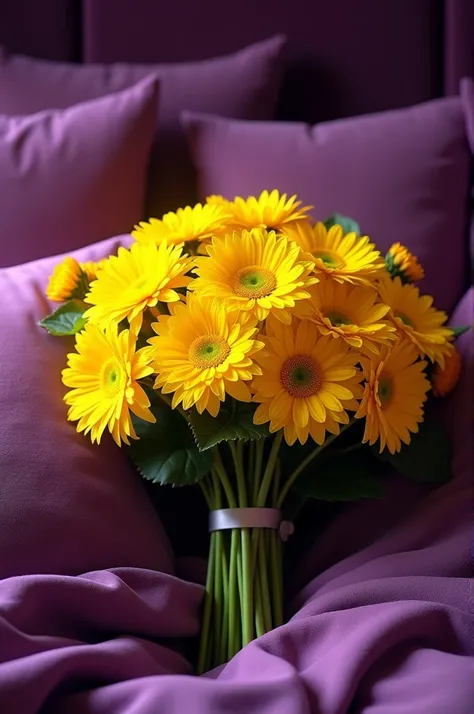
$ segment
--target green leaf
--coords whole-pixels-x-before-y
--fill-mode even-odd
[[[246,441],[264,438],[269,435],[267,425],[254,425],[253,418],[256,405],[239,402],[233,399],[227,399],[221,406],[217,417],[211,416],[208,412],[198,413],[196,409],[192,410],[190,422],[197,445],[201,451],[206,451],[222,441],[242,440]]]
[[[86,321],[83,315],[88,306],[82,302],[77,300],[70,300],[61,306],[50,315],[42,319],[39,324],[47,330],[51,335],[58,336],[65,336],[74,335],[84,328]]]
[[[419,432],[411,435],[411,441],[409,445],[402,445],[401,451],[392,455],[385,449],[380,455],[374,447],[374,453],[379,459],[390,463],[397,472],[415,481],[425,483],[444,483],[450,480],[451,474],[451,463],[452,453],[450,441],[443,427],[432,418],[427,417],[419,426]]]
[[[470,326],[455,326],[457,327],[452,327],[450,328],[454,334],[454,338],[456,339],[460,337],[463,334],[471,329]]]
[[[346,454],[329,454],[319,460],[316,458],[309,468],[295,481],[294,488],[296,492],[307,497],[315,499],[334,502],[339,501],[352,501],[369,498],[378,499],[384,497],[384,489],[381,480],[375,475],[374,460],[365,448],[361,447],[359,451]]]
[[[209,473],[212,463],[212,452],[201,453],[197,447],[190,428],[186,421],[180,413],[161,401],[158,395],[147,391],[152,403],[151,409],[157,420],[155,424],[151,424],[140,419],[134,418],[134,426],[139,440],[132,442],[129,448],[130,457],[144,479],[157,483],[178,486],[184,486],[197,483]]]
[[[358,235],[360,235],[360,228],[357,222],[350,218],[337,213],[333,214],[323,222],[327,230],[328,229],[335,225],[340,225],[343,229],[344,234],[354,232]]]

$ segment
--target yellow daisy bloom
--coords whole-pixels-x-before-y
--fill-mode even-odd
[[[77,422],[77,432],[90,433],[92,442],[100,443],[103,432],[107,427],[118,446],[123,442],[129,444],[129,438],[137,439],[132,423],[130,412],[147,422],[154,422],[155,418],[149,409],[150,403],[138,380],[153,373],[150,363],[151,351],[149,346],[136,351],[136,337],[128,330],[117,333],[117,327],[113,326],[105,332],[95,325],[87,324],[82,332],[76,334],[76,352],[68,355],[68,367],[62,371],[62,382],[72,389],[64,396],[64,401],[69,405],[68,420]]]
[[[380,346],[396,339],[395,328],[390,322],[384,319],[390,308],[378,301],[378,294],[373,288],[363,285],[352,285],[346,282],[339,283],[329,278],[321,276],[318,284],[310,288],[311,300],[302,302],[297,314],[315,322],[321,334],[343,339],[352,347],[366,351],[376,352]]]
[[[257,355],[256,359],[263,373],[255,378],[252,387],[255,392],[254,401],[260,402],[253,419],[256,424],[270,423],[269,428],[272,433],[283,428],[286,442],[291,446],[297,439],[304,445],[310,435],[317,444],[324,444],[327,432],[339,434],[341,424],[347,424],[349,420],[346,409],[356,410],[358,406],[357,398],[363,394],[359,383],[362,377],[356,365],[360,356],[343,341],[320,335],[312,322],[294,319],[291,325],[283,325],[274,320],[267,323],[267,334],[264,338],[265,348]]]
[[[118,323],[127,318],[131,328],[137,335],[141,327],[144,309],[153,308],[160,302],[169,303],[179,301],[180,297],[176,290],[187,286],[192,278],[185,276],[194,264],[191,258],[183,255],[182,246],[168,246],[164,243],[157,247],[154,243],[134,243],[129,250],[120,246],[117,256],[112,256],[106,261],[97,278],[92,284],[84,302],[94,305],[85,312],[84,317],[104,328],[111,322]]]
[[[154,388],[161,388],[164,393],[173,393],[172,403],[173,409],[182,403],[185,410],[195,405],[200,414],[206,409],[212,416],[216,416],[227,394],[240,401],[251,402],[251,393],[247,384],[260,370],[253,360],[254,356],[264,345],[257,338],[256,320],[248,314],[229,313],[225,305],[213,299],[190,294],[187,303],[172,306],[170,316],[160,316],[159,322],[152,325],[158,336],[150,338],[149,342],[153,349],[153,365],[158,375]]]
[[[412,285],[403,283],[399,277],[392,279],[381,280],[378,288],[382,301],[391,307],[389,315],[395,325],[399,337],[407,340],[413,344],[421,357],[427,356],[431,361],[436,362],[443,366],[445,357],[452,348],[453,332],[447,327],[443,326],[448,317],[445,313],[432,307],[433,300],[432,296],[420,296],[419,289]]]
[[[431,374],[432,389],[433,393],[436,397],[442,397],[446,396],[453,391],[456,386],[460,376],[462,365],[462,359],[460,353],[453,345],[449,353],[446,355],[443,368],[438,364],[435,366]]]
[[[88,281],[87,276],[76,259],[72,257],[66,257],[62,262],[55,266],[49,280],[46,290],[46,294],[49,300],[57,302],[63,302],[74,298],[83,299],[88,289]]]
[[[203,205],[199,203],[192,207],[187,206],[165,214],[162,219],[150,218],[149,222],[140,222],[131,234],[137,241],[159,245],[164,242],[168,244],[177,244],[207,240],[220,233],[230,220],[230,213],[225,203],[207,203]]]
[[[233,230],[259,228],[278,231],[284,226],[307,218],[308,212],[313,206],[302,206],[302,202],[297,200],[296,194],[288,198],[286,194],[280,194],[278,190],[269,191],[265,190],[258,197],[250,195],[247,199],[237,196],[230,204],[232,215],[230,222]]]
[[[250,231],[235,232],[222,238],[215,238],[207,249],[209,257],[197,257],[196,262],[196,272],[198,276],[188,288],[200,294],[214,297],[225,301],[226,309],[250,312],[259,320],[263,320],[271,313],[280,320],[287,323],[291,322],[291,311],[297,301],[309,298],[307,288],[318,280],[314,277],[309,277],[314,264],[307,260],[295,243],[282,236],[277,237],[274,231],[268,232],[264,229],[254,229]]]
[[[293,240],[305,251],[311,253],[315,261],[315,274],[324,273],[340,282],[361,283],[368,284],[385,269],[380,253],[367,236],[360,237],[354,232],[344,235],[341,225],[335,225],[327,229],[320,221],[313,226],[308,222],[302,222],[294,226],[285,227],[283,233]]]
[[[401,443],[410,444],[410,434],[418,431],[418,425],[423,419],[423,407],[430,384],[424,372],[427,362],[419,360],[416,351],[410,343],[401,340],[393,349],[384,347],[379,354],[361,358],[360,362],[366,383],[361,404],[355,416],[366,419],[363,443],[369,442],[372,446],[379,438],[381,452],[387,447],[391,454],[400,451]]]
[[[82,270],[86,275],[89,282],[91,282],[97,278],[97,272],[103,267],[107,260],[108,259],[104,259],[100,261],[91,261],[80,263],[80,266]]]
[[[385,257],[385,261],[386,267],[391,277],[399,276],[402,282],[416,282],[422,280],[425,274],[422,266],[414,255],[404,246],[396,241],[389,249]]]

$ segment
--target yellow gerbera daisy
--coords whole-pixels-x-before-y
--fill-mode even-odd
[[[431,378],[433,394],[437,397],[442,397],[446,396],[453,391],[459,379],[462,366],[462,359],[460,353],[453,345],[451,351],[445,356],[444,367],[436,364],[431,374]]]
[[[91,261],[80,263],[80,267],[87,277],[89,282],[91,282],[96,279],[98,271],[103,267],[107,260],[108,259],[104,259],[99,261]]]
[[[208,249],[208,257],[197,257],[196,262],[196,272],[198,276],[188,288],[200,294],[211,296],[224,300],[228,310],[250,311],[259,320],[263,320],[271,313],[280,320],[287,323],[291,321],[291,308],[295,307],[295,302],[310,297],[307,288],[318,280],[309,276],[314,264],[301,254],[299,246],[282,236],[278,237],[274,231],[268,232],[264,229],[254,229],[250,231],[244,231],[213,240]]]
[[[191,258],[182,254],[182,246],[174,246],[134,243],[129,250],[120,246],[117,256],[111,256],[100,271],[96,280],[91,283],[90,290],[84,301],[93,305],[83,316],[102,327],[106,327],[110,323],[128,319],[131,328],[137,335],[141,327],[144,309],[153,308],[160,302],[169,303],[179,301],[181,296],[175,290],[188,286],[191,278],[185,275],[194,264]]]
[[[140,222],[131,234],[137,241],[159,245],[164,242],[171,244],[176,244],[207,240],[213,236],[220,233],[231,217],[226,204],[222,203],[207,203],[203,205],[199,203],[192,207],[180,208],[175,212],[166,213],[161,220],[154,218],[150,218],[149,222]]]
[[[153,349],[153,365],[158,375],[154,388],[162,388],[163,393],[173,393],[172,406],[182,405],[187,410],[195,405],[200,414],[205,410],[216,416],[227,394],[243,402],[251,401],[251,393],[247,384],[261,370],[253,361],[254,355],[264,346],[257,338],[256,320],[248,314],[229,313],[225,305],[212,299],[189,294],[187,304],[173,305],[171,316],[160,316],[159,322],[152,325],[158,336],[149,339]]]
[[[308,222],[302,222],[294,226],[285,227],[283,233],[296,242],[305,251],[311,253],[315,261],[315,273],[325,273],[339,282],[362,283],[368,284],[385,269],[380,253],[367,236],[360,237],[354,232],[344,235],[343,228],[339,225],[334,225],[327,229],[323,223],[319,222],[313,226]]]
[[[307,218],[308,212],[313,206],[302,206],[302,202],[297,200],[296,194],[288,198],[286,194],[280,194],[278,190],[269,191],[265,190],[258,197],[250,196],[245,199],[237,195],[230,204],[232,215],[230,222],[234,230],[250,229],[260,227],[265,229],[278,231],[284,226]]]
[[[351,346],[355,348],[375,352],[380,345],[387,344],[392,340],[396,339],[394,326],[384,318],[389,311],[389,307],[378,302],[378,294],[373,288],[363,285],[354,286],[347,283],[339,283],[329,278],[321,276],[318,284],[310,288],[311,299],[301,303],[297,310],[298,315],[303,316],[316,324],[321,334],[343,339]]]
[[[254,401],[260,402],[253,419],[256,424],[270,423],[269,428],[272,433],[283,428],[286,442],[291,445],[298,439],[303,445],[310,437],[319,444],[325,443],[326,431],[337,435],[340,429],[339,425],[348,423],[347,409],[357,410],[358,405],[357,398],[361,396],[362,390],[359,383],[362,377],[356,366],[359,356],[342,340],[336,340],[320,335],[312,322],[294,319],[291,325],[283,325],[274,320],[267,322],[267,334],[264,338],[265,348],[255,357],[262,369],[262,375],[255,378],[252,387],[255,391]]]
[[[396,241],[389,249],[385,257],[385,261],[386,267],[391,277],[399,276],[402,282],[416,282],[422,280],[425,274],[422,266],[414,255],[404,246]]]
[[[127,329],[118,334],[116,325],[104,332],[98,326],[89,324],[85,326],[84,330],[76,335],[76,352],[68,355],[68,367],[62,371],[62,380],[65,385],[72,388],[63,399],[69,405],[68,416],[69,421],[78,421],[77,432],[90,433],[92,442],[100,443],[103,432],[107,427],[118,446],[123,442],[129,445],[129,438],[137,439],[131,419],[130,411],[147,422],[154,422],[155,418],[149,409],[150,403],[138,380],[154,372],[150,364],[151,351],[149,346],[136,351],[136,337]]]
[[[49,280],[46,290],[46,294],[49,300],[57,302],[63,302],[72,298],[83,299],[89,287],[87,276],[76,259],[72,257],[66,257],[62,262],[55,266]]]
[[[378,288],[382,301],[391,307],[389,315],[393,321],[400,337],[408,340],[414,345],[421,357],[428,356],[431,361],[439,363],[442,367],[444,361],[444,357],[452,348],[453,332],[448,328],[443,326],[447,318],[447,314],[432,307],[433,300],[432,296],[421,296],[418,288],[409,284],[403,284],[399,277],[392,279],[381,280]]]
[[[371,445],[380,439],[380,453],[386,446],[392,455],[400,450],[402,442],[406,444],[410,442],[410,432],[414,433],[418,432],[418,425],[423,419],[423,407],[430,384],[424,372],[427,362],[419,360],[416,351],[410,343],[402,340],[392,348],[383,347],[379,354],[361,358],[361,365],[366,383],[361,404],[355,416],[366,419],[363,443],[368,441]]]

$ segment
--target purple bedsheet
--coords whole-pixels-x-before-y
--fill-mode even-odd
[[[474,338],[471,332],[460,339],[465,364],[461,382],[444,409],[455,447],[454,479],[436,491],[395,481],[391,503],[360,503],[337,517],[294,570],[292,616],[288,624],[250,644],[226,666],[201,678],[192,677],[189,664],[181,653],[182,638],[197,635],[202,587],[185,579],[146,570],[127,568],[88,573],[78,577],[35,575],[11,578],[0,581],[0,712],[7,714],[156,714],[163,711],[167,714],[357,714],[471,714],[474,704],[474,637],[470,548],[472,519]],[[473,324],[474,292],[472,288],[456,311],[454,322]]]

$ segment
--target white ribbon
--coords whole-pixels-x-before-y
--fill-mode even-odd
[[[248,508],[232,508],[215,510],[210,512],[209,525],[209,532],[230,529],[253,528],[262,528],[275,530],[279,531],[282,540],[286,541],[290,535],[294,532],[294,528],[293,524],[287,521],[282,521],[281,517],[281,513],[278,509],[250,507]]]

